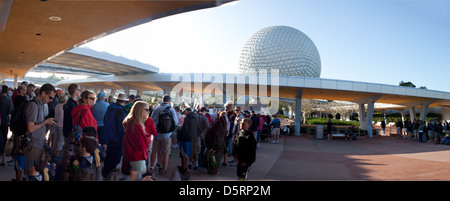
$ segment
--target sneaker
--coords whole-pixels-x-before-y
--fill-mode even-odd
[[[237,167],[237,163],[238,165],[237,161],[233,161],[235,162],[230,162],[229,165],[231,167]]]
[[[276,144],[279,144],[279,141],[276,141]]]
[[[275,144],[275,141],[274,140],[270,143]]]

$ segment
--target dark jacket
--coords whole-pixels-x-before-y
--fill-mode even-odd
[[[252,132],[248,130],[245,132],[241,132],[238,139],[238,146],[237,151],[238,161],[243,162],[244,162],[248,165],[251,165],[256,159],[256,147],[257,143]]]
[[[5,96],[1,96],[0,99],[0,104],[1,122],[1,126],[4,127],[8,127],[9,123],[10,123],[9,114],[12,114],[14,107],[13,109],[13,104],[11,99]]]
[[[63,134],[65,138],[67,138],[73,127],[72,122],[72,118],[71,113],[72,115],[72,109],[76,107],[77,106],[77,102],[71,98],[70,97],[66,104],[64,104],[63,108],[64,112],[63,125]]]
[[[227,132],[227,125],[226,121],[223,116],[214,120],[214,121],[210,129],[206,132],[205,137],[205,143],[207,148],[210,149],[216,150],[220,149],[224,149],[226,146],[225,139]]]
[[[254,114],[249,118],[252,120],[252,124],[249,130],[251,131],[256,132],[259,124],[259,117],[255,114]]]
[[[205,133],[209,127],[209,125],[208,118],[204,115],[201,113],[200,113],[196,116],[198,116],[198,123],[197,136],[200,137],[204,137]]]
[[[198,120],[197,115],[193,112],[189,112],[189,114],[184,118],[184,122],[179,133],[178,132],[177,139],[180,141],[192,141],[192,137],[197,136]]]
[[[122,144],[122,140],[125,132],[122,123],[126,116],[126,112],[125,111],[124,106],[121,105],[116,103],[111,103],[110,106],[109,105],[105,114],[104,121],[103,134],[101,135],[99,140],[101,144],[105,144],[110,145],[108,144],[113,143],[116,145],[121,146]]]

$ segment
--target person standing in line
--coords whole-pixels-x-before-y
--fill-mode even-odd
[[[240,129],[240,123],[244,117],[242,114],[240,106],[236,106],[234,110],[236,116],[235,118],[233,127],[231,131],[232,136],[231,153],[232,157],[233,155],[233,160],[229,161],[228,161],[230,166],[234,167],[237,166],[237,157],[236,153],[237,147],[237,140],[239,135]]]
[[[206,147],[205,146],[204,140],[205,134],[209,128],[209,121],[207,117],[206,118],[207,110],[205,106],[204,106],[200,108],[200,111],[198,115],[198,128],[197,137],[199,137],[199,141],[195,142],[193,141],[193,149],[194,153],[193,160],[194,165],[195,165],[193,169],[195,170],[199,169],[200,165],[201,167],[203,163],[204,152]],[[196,149],[199,149],[197,153],[196,151]],[[199,143],[198,146],[196,143]],[[196,153],[199,155],[195,155]]]
[[[277,144],[279,143],[280,129],[281,122],[279,118],[278,120],[276,113],[274,116],[273,114],[273,118],[271,124],[270,122],[270,126],[272,126],[272,132],[271,130],[272,137],[273,139],[272,144],[277,143]]]
[[[179,106],[175,106],[173,107],[176,112],[178,120],[177,127],[172,133],[171,140],[172,141],[171,145],[172,149],[174,149],[178,148],[178,146],[177,135],[182,126],[182,116],[183,116],[180,111],[180,107]]]
[[[72,122],[72,116],[71,116],[73,108],[77,107],[77,101],[80,96],[81,92],[80,86],[77,84],[71,84],[68,86],[68,90],[69,96],[67,102],[63,106],[63,130],[64,142],[62,154],[60,162],[57,165],[55,173],[55,181],[65,180],[67,176],[66,171],[70,161],[69,156],[69,149],[73,148],[72,144],[69,144],[69,140],[68,138],[71,131],[73,127]]]
[[[170,106],[171,100],[170,95],[163,95],[163,103],[159,104],[154,110],[152,114],[152,117],[156,125],[158,134],[157,133],[156,139],[153,144],[151,156],[151,169],[154,169],[155,162],[157,154],[161,154],[158,156],[162,156],[163,174],[166,174],[168,166],[171,147],[171,136],[174,131],[168,132],[161,132],[159,128],[161,126],[159,120],[160,114],[167,108],[169,109],[172,115],[171,121],[173,121],[175,127],[178,123],[177,115],[174,109]]]
[[[259,123],[257,129],[257,134],[256,138],[257,142],[257,149],[259,149],[260,145],[260,136],[262,132],[264,122],[263,118],[262,118],[260,113],[257,114],[257,115],[259,118]],[[278,139],[277,142],[279,141]]]
[[[403,134],[403,123],[401,119],[398,119],[398,120],[396,124],[397,134],[397,138],[401,138]]]
[[[157,135],[157,133],[156,126],[152,117],[151,118],[151,114],[153,110],[153,109],[151,105],[149,105],[149,114],[147,119],[144,125],[145,125],[146,132],[150,134],[149,141],[150,139],[150,144],[148,150],[148,156],[151,156],[152,144],[153,139],[155,139]],[[149,167],[150,161],[150,157],[147,157],[147,162],[146,160],[147,167]]]
[[[104,121],[104,127],[103,132],[104,134],[100,136],[100,143],[105,145],[106,151],[106,155],[104,160],[104,164],[102,170],[102,175],[105,180],[110,180],[113,174],[116,167],[121,161],[123,153],[122,145],[123,137],[125,132],[122,123],[126,116],[126,112],[124,106],[127,100],[124,93],[120,92],[116,98],[116,102],[110,104],[105,114]]]
[[[434,142],[435,144],[439,144],[441,140],[440,141],[441,137],[441,136],[443,129],[442,125],[439,120],[436,120],[436,122],[433,127],[434,137]]]
[[[97,122],[97,131],[98,139],[100,140],[103,133],[104,122],[103,122],[106,111],[110,104],[106,102],[105,101],[106,97],[105,93],[101,92],[100,91],[97,95],[97,101],[92,107],[92,113],[94,118]],[[102,147],[101,152],[101,157],[102,159],[105,151],[105,146],[107,145],[100,143]]]
[[[76,156],[71,164],[72,170],[73,170],[71,178],[72,181],[97,181],[97,176],[95,155],[95,151],[98,146],[98,142],[95,137],[89,136],[85,136],[80,139],[79,147],[80,155]],[[90,130],[96,132],[95,129]],[[96,133],[93,134],[97,135]],[[86,127],[89,128],[91,127]]]
[[[8,90],[8,86],[7,85],[3,85],[2,87],[2,91],[0,97],[0,106],[1,122],[0,129],[2,136],[1,135],[3,144],[2,142],[0,149],[1,149],[0,152],[2,157],[2,161],[1,165],[5,167],[5,158],[6,154],[4,152],[7,141],[8,129],[10,120],[8,115],[12,114],[14,107],[13,109],[13,104],[11,99],[7,97]]]
[[[428,137],[427,140],[428,138],[427,142],[432,142],[433,140],[434,135],[433,128],[433,121],[431,120],[429,120],[427,127],[427,129],[426,129],[428,133],[427,132],[428,136],[426,137]]]
[[[257,134],[257,129],[259,125],[259,117],[257,116],[255,111],[253,109],[251,112],[251,116],[250,118],[252,121],[253,122],[250,128],[250,131],[252,131],[254,135],[254,136],[256,140]]]
[[[122,143],[124,154],[124,158],[128,160],[130,164],[131,168],[130,173],[130,180],[134,181],[135,180],[141,179],[142,175],[147,171],[146,163],[148,156],[148,149],[150,145],[150,140],[151,134],[146,131],[145,124],[149,115],[149,104],[143,101],[137,101],[131,108],[129,113],[123,122],[125,132]]]
[[[15,99],[20,93],[21,95],[21,96],[25,96],[24,97],[26,101],[26,95],[25,97],[26,91],[26,90],[28,83],[27,81],[25,81],[21,82],[21,83],[16,90],[15,89],[12,95],[11,99],[13,102],[14,108],[15,108],[19,105],[16,105],[16,101]],[[20,92],[20,90],[23,90],[23,93],[21,94]]]
[[[253,135],[253,134],[249,129],[252,123],[252,120],[248,118],[244,118],[241,123],[241,131],[239,135],[238,142],[238,150],[237,154],[238,158],[237,173],[238,178],[242,181],[247,179],[248,175],[251,165],[255,162],[256,158],[256,144],[257,144],[256,140]]]
[[[207,148],[207,159],[208,157],[207,164],[208,174],[219,175],[219,169],[220,165],[226,145],[225,143],[225,139],[227,131],[226,114],[221,110],[218,114],[219,118],[214,121],[211,127],[208,131],[205,136],[205,144]]]
[[[97,131],[97,123],[93,116],[91,108],[95,103],[96,98],[94,93],[86,90],[87,91],[82,92],[79,100],[78,101],[78,105],[74,108],[73,108],[71,116],[72,116],[72,125],[78,125],[82,128],[84,128],[90,126],[94,127]],[[96,139],[98,139],[98,135],[97,134]]]
[[[328,118],[327,127],[327,134],[328,138],[326,139],[331,140],[332,140],[332,122],[330,117]]]
[[[183,175],[186,173],[188,164],[188,159],[192,156],[193,150],[192,152],[193,147],[192,140],[195,136],[198,140],[199,138],[197,137],[198,127],[198,121],[197,116],[193,111],[192,113],[191,108],[186,108],[184,112],[185,115],[184,122],[179,133],[178,134],[178,140],[180,148],[181,167],[179,167],[180,174]]]
[[[419,122],[420,124],[418,128],[418,142],[426,142],[425,131],[426,127],[424,122],[421,119]]]
[[[33,99],[34,96],[35,98],[35,92],[36,86],[33,84],[31,83],[27,85],[26,94],[27,100],[29,101]]]
[[[66,103],[68,99],[66,95],[62,94],[58,97],[59,101],[58,99],[59,104],[55,106],[55,122],[57,122],[57,124],[51,128],[54,130],[52,131],[53,135],[53,143],[52,141],[53,154],[52,158],[54,163],[58,162],[60,158],[60,153],[63,149],[64,142],[63,129],[64,112],[63,107],[65,103]]]
[[[33,101],[30,101],[26,104],[24,109],[26,118],[27,132],[30,138],[30,142],[27,146],[23,148],[23,153],[25,157],[25,175],[31,176],[33,169],[34,163],[40,163],[43,157],[45,147],[46,125],[55,125],[56,123],[53,118],[49,118],[45,119],[44,114],[44,105],[54,98],[56,91],[53,85],[49,84],[44,84],[40,89],[38,95],[33,98]]]

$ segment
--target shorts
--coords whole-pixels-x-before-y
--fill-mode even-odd
[[[165,140],[159,140],[157,139],[153,141],[152,153],[153,152],[157,153],[160,152],[163,154],[170,154],[171,148],[171,138],[169,138]]]
[[[43,160],[42,159],[43,157],[44,151],[34,147],[30,145],[28,145],[23,149],[23,153],[25,157],[25,163],[26,161],[25,168],[27,169],[31,169],[36,161],[38,163]]]
[[[64,141],[63,131],[63,127],[61,127],[53,126],[51,132],[53,134],[52,143],[52,148],[53,146],[56,150],[61,151],[63,149]]]
[[[180,157],[189,158],[192,154],[192,141],[179,141],[180,147]]]
[[[270,133],[273,135],[280,135],[280,128],[273,128],[272,132]]]
[[[192,140],[192,154],[195,155],[199,154],[200,153],[201,145],[201,141],[200,137],[193,137]]]
[[[441,134],[438,132],[434,132],[434,138],[441,138]]]
[[[139,161],[129,161],[130,167],[131,165],[131,170],[133,171],[137,171],[138,173],[145,174],[147,170],[146,166],[146,162],[145,160],[141,160]]]
[[[17,171],[21,171],[25,170],[25,156],[20,154],[14,154],[14,169]]]

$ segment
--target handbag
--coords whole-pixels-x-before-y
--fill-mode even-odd
[[[81,139],[83,129],[80,125],[81,123],[82,117],[84,113],[87,109],[86,109],[84,110],[83,110],[80,116],[78,124],[74,125],[69,135],[69,143],[76,145],[79,145],[80,137]]]

